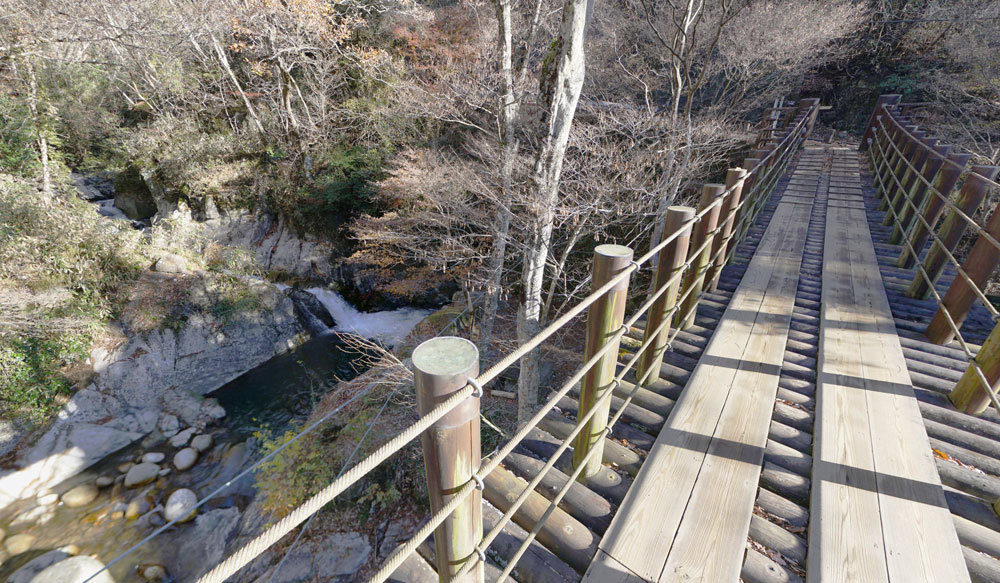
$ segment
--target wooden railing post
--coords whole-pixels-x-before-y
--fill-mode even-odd
[[[945,201],[934,192],[927,192],[922,213],[923,220],[918,220],[914,223],[910,236],[910,245],[904,247],[897,261],[897,266],[906,269],[913,267],[919,257],[910,252],[909,247],[919,254],[926,244],[931,234],[927,224],[933,229],[944,213],[945,207]],[[962,170],[972,156],[968,154],[947,153],[947,160],[953,163],[942,162],[932,184],[934,191],[946,197],[950,196],[960,178]]]
[[[675,309],[682,278],[678,277],[663,294],[658,297],[650,307],[645,328],[644,343],[653,342],[638,359],[635,378],[645,387],[660,379],[659,372],[670,331],[669,324],[657,334],[655,340],[651,340],[655,331],[663,322],[671,317]],[[683,268],[687,258],[692,227],[688,223],[695,214],[695,208],[684,206],[673,206],[668,208],[663,233],[667,235],[680,231],[679,235],[658,254],[658,264],[653,292],[658,291]]]
[[[926,281],[922,273],[918,272],[907,291],[907,296],[918,299],[926,299],[930,294],[930,285],[938,280],[948,260],[945,250],[952,253],[968,228],[968,222],[952,209],[945,218],[938,232],[938,239],[928,252],[922,263],[922,267],[930,279],[930,284]],[[988,189],[989,183],[982,180],[980,176],[990,179],[996,176],[1000,167],[984,166],[974,166],[962,187],[955,204],[965,215],[973,216],[984,198]]]
[[[809,119],[806,125],[806,137],[810,136],[814,128],[816,122],[818,118],[820,102],[820,98],[808,98],[799,100],[799,112],[805,112],[805,110],[811,106],[812,110],[808,113]]]
[[[728,192],[720,214],[720,233],[713,241],[711,257],[713,261],[707,275],[708,290],[717,291],[719,278],[726,261],[730,243],[735,229],[737,217],[736,211],[741,199],[743,185],[747,170],[738,167],[728,169],[725,187]]]
[[[890,179],[886,197],[883,201],[885,208],[880,210],[896,209],[897,213],[901,203],[907,194],[907,185],[913,172],[912,167],[917,167],[918,161],[923,156],[923,139],[926,132],[919,130],[914,130],[912,139],[904,134],[903,154],[894,173],[897,180]],[[883,221],[883,225],[889,226],[893,224],[895,215],[889,211]]]
[[[479,469],[481,460],[480,429],[480,398],[471,396],[424,432],[421,436],[429,498],[432,513],[439,511],[461,487],[468,483]],[[424,415],[467,385],[468,380],[479,375],[479,353],[474,343],[457,337],[438,337],[423,342],[412,353],[418,415]],[[481,541],[483,533],[481,491],[475,491],[447,517],[435,531],[436,565],[440,581],[460,581],[464,583],[478,583],[483,581],[485,565],[479,560],[468,574],[460,578],[452,578],[468,559],[476,557],[476,545]]]
[[[867,140],[874,137],[875,133],[873,130],[877,125],[876,117],[881,114],[883,106],[892,106],[898,104],[901,99],[901,94],[885,94],[878,97],[875,107],[867,125],[865,133],[858,148],[864,150],[867,146]]]
[[[928,339],[937,344],[946,344],[955,338],[955,333],[942,310],[947,310],[956,327],[961,327],[978,296],[973,289],[973,285],[980,290],[984,290],[989,279],[1000,260],[1000,251],[987,238],[980,234],[962,265],[962,269],[971,281],[972,284],[958,273],[942,300],[942,304],[929,325],[925,333]],[[994,240],[1000,236],[1000,206],[998,205],[984,229]]]
[[[589,307],[586,328],[584,362],[588,361],[609,342],[609,338],[622,328],[629,281],[629,277],[625,277]],[[612,382],[615,376],[620,340],[614,340],[613,345],[586,374],[582,380],[578,416],[582,417],[595,407],[595,403],[608,391],[613,390]],[[593,262],[592,289],[598,289],[631,265],[633,257],[632,249],[620,245],[604,244],[595,248]],[[608,421],[610,406],[610,398],[600,404],[599,409],[589,420],[574,441],[573,462],[575,468],[584,462],[584,458],[593,448],[604,449],[603,433]],[[579,478],[582,482],[598,473],[602,466],[602,452],[592,454]],[[661,251],[661,257],[667,254]]]
[[[683,289],[686,296],[682,302],[676,321],[677,327],[683,330],[691,328],[694,324],[698,301],[704,286],[706,274],[709,267],[712,245],[711,241],[717,226],[720,213],[720,205],[716,205],[695,224],[692,237],[690,267],[685,277]],[[720,184],[704,184],[699,205],[699,212],[708,207],[723,195],[724,186]]]
[[[981,380],[972,363],[970,363],[964,374],[949,394],[949,398],[958,410],[971,414],[977,414],[983,412],[990,403],[990,399],[984,388]],[[991,333],[974,358],[995,393],[1000,378],[1000,323],[992,329]]]
[[[908,172],[907,180],[903,182],[904,188],[895,207],[899,220],[895,222],[894,230],[887,241],[892,244],[899,244],[908,230],[910,223],[923,204],[923,198],[928,186],[920,177],[926,178],[929,183],[933,179],[943,160],[932,153],[937,152],[945,155],[950,148],[944,145],[944,152],[938,147],[936,138],[921,140],[926,147],[920,147],[914,159],[914,167],[919,170]]]
[[[745,201],[742,207],[738,209],[734,222],[736,232],[734,245],[738,245],[745,237],[751,225],[752,207],[756,199],[756,194],[754,190],[754,185],[759,178],[760,168],[755,172],[745,176],[741,191],[741,196]],[[749,172],[754,169],[759,162],[759,158],[746,158],[743,162],[743,166]]]

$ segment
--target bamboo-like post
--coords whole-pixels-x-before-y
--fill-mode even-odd
[[[896,186],[895,178],[901,178],[906,165],[905,161],[908,157],[910,148],[914,140],[910,139],[902,129],[913,133],[918,131],[916,125],[908,125],[901,129],[897,129],[891,138],[889,146],[891,154],[891,159],[883,177],[883,183],[885,187],[882,193],[883,197],[878,210],[887,210],[890,201],[893,197]]]
[[[654,301],[649,310],[644,335],[644,344],[652,341],[652,345],[641,354],[636,367],[636,380],[644,379],[641,386],[648,386],[659,379],[659,371],[670,330],[668,325],[651,340],[655,331],[664,321],[672,316],[675,309],[681,281],[680,276],[671,283],[669,288]],[[663,232],[668,235],[675,232],[681,233],[659,253],[655,284],[653,288],[654,293],[660,289],[683,268],[688,254],[690,238],[692,228],[688,223],[695,214],[695,208],[684,206],[670,206],[667,212]],[[652,369],[650,375],[645,374]]]
[[[946,159],[952,163],[942,162],[932,184],[933,191],[927,193],[922,211],[923,221],[919,220],[915,222],[909,237],[910,241],[909,246],[904,246],[896,263],[898,267],[909,269],[916,263],[918,257],[909,251],[911,246],[918,255],[930,238],[931,232],[926,225],[935,226],[945,212],[945,201],[939,196],[935,192],[949,198],[960,178],[962,170],[971,158],[969,154],[948,153]]]
[[[683,289],[686,296],[682,302],[675,321],[678,328],[685,330],[691,328],[694,324],[698,301],[704,286],[706,273],[709,267],[713,235],[718,223],[721,205],[715,205],[694,227],[691,245],[693,255],[690,260],[691,266],[685,277]],[[708,207],[723,195],[724,188],[723,184],[704,184],[699,205],[699,212]]]
[[[977,414],[983,412],[990,403],[990,399],[984,388],[980,378],[974,369],[974,365],[970,364],[948,397],[958,410],[971,414]],[[991,333],[976,355],[975,359],[995,394],[1000,379],[1000,323],[992,329]]]
[[[946,250],[952,254],[968,227],[968,222],[952,209],[945,218],[938,232],[938,239],[922,261],[922,267],[929,277],[931,283],[936,282],[948,261]],[[981,178],[994,179],[1000,167],[986,166],[974,166],[962,187],[955,204],[967,216],[973,216],[986,195],[989,184]],[[925,299],[930,293],[930,285],[919,270],[907,291],[907,296],[918,299]]]
[[[480,425],[480,398],[472,395],[421,434],[431,512],[438,512],[460,488],[469,482],[481,464]],[[426,414],[460,390],[479,373],[479,353],[474,343],[459,337],[436,337],[421,344],[412,352],[417,411],[421,415]],[[484,564],[479,560],[468,574],[460,578],[453,578],[466,561],[476,556],[476,546],[483,536],[482,493],[475,490],[435,531],[436,565],[440,582],[481,583],[484,577]]]
[[[909,230],[911,222],[922,207],[928,184],[922,178],[929,182],[933,180],[942,163],[942,158],[933,154],[936,152],[944,156],[950,149],[949,145],[938,147],[936,138],[932,138],[922,141],[928,147],[919,149],[913,166],[919,170],[910,174],[910,180],[904,183],[904,194],[899,197],[899,203],[895,208],[899,218],[888,240],[889,244],[899,244]]]
[[[755,202],[756,198],[756,194],[754,191],[754,185],[758,180],[761,169],[751,174],[748,173],[754,169],[760,160],[757,158],[745,158],[743,162],[743,168],[747,169],[748,174],[745,176],[741,191],[741,195],[745,200],[743,206],[738,209],[734,220],[736,236],[736,244],[742,242],[751,225],[751,220],[744,220],[752,215],[752,206]]]
[[[728,168],[725,188],[728,192],[720,214],[720,231],[713,241],[711,258],[715,258],[707,274],[707,287],[713,292],[718,289],[718,283],[721,271],[725,263],[738,216],[736,212],[741,199],[743,185],[746,174],[745,168]]]
[[[956,327],[961,327],[978,296],[973,289],[973,285],[980,290],[985,290],[989,278],[1000,261],[1000,251],[987,238],[980,234],[962,265],[962,267],[972,284],[960,275],[956,276],[944,297],[942,303],[927,329],[925,333],[928,339],[937,344],[946,344],[955,338],[955,333],[942,310],[947,310]],[[984,230],[996,240],[1000,236],[1000,213],[996,207]]]
[[[878,97],[876,103],[875,107],[866,127],[865,133],[858,148],[863,151],[867,146],[868,139],[874,138],[876,133],[875,130],[878,126],[876,117],[883,114],[883,106],[893,106],[898,104],[901,100],[901,94],[883,94]]]
[[[609,338],[622,328],[629,283],[629,277],[625,277],[590,306],[587,320],[584,362],[588,361],[609,342]],[[589,412],[606,392],[613,390],[620,340],[614,340],[613,345],[586,374],[582,380],[578,414],[580,419]],[[597,246],[594,252],[591,288],[597,289],[628,268],[633,258],[633,250],[622,245],[606,244]],[[610,407],[610,398],[600,404],[599,409],[589,420],[574,441],[573,463],[575,468],[584,462],[585,457],[593,448],[604,449],[603,432],[607,425]],[[598,452],[589,457],[579,479],[583,481],[600,472],[602,465],[602,453]],[[661,258],[667,254],[661,251]]]
[[[925,132],[918,130],[914,130],[912,138],[907,137],[903,147],[903,153],[895,175],[899,182],[893,179],[888,187],[888,194],[884,201],[885,211],[890,208],[895,209],[897,213],[903,203],[908,192],[907,187],[913,174],[913,168],[919,168],[920,160],[925,153],[923,140]],[[888,211],[883,221],[883,225],[889,226],[893,224],[896,215]]]

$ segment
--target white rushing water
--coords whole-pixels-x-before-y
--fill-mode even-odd
[[[366,338],[377,339],[387,345],[393,345],[408,335],[416,325],[432,311],[412,308],[401,308],[396,310],[375,312],[360,312],[352,306],[337,292],[324,288],[316,287],[305,290],[318,298],[336,322],[335,330],[355,334]]]

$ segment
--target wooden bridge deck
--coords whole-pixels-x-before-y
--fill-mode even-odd
[[[889,234],[854,147],[840,149],[811,143],[777,188],[730,265],[723,270],[720,286],[700,303],[694,327],[679,333],[665,357],[659,380],[638,392],[604,447],[605,472],[594,482],[573,484],[512,574],[521,583],[597,581],[702,581],[708,583],[902,582],[1000,582],[1000,520],[989,505],[1000,496],[1000,417],[991,410],[976,418],[955,411],[945,396],[968,364],[959,348],[929,344],[921,334],[936,309],[933,300],[915,300],[902,296],[915,271],[894,267],[900,247],[886,243]],[[573,427],[578,402],[570,395],[559,402],[564,416],[553,412],[486,482],[484,524],[489,529]],[[491,582],[572,472],[571,454],[565,451],[550,474],[491,547],[485,578]],[[392,578],[396,581],[437,581],[430,567],[418,556]],[[984,310],[968,317],[968,337],[981,340],[993,326]],[[622,348],[632,350],[643,334],[636,329]],[[951,272],[937,284],[942,294],[955,274]]]
[[[970,581],[895,329],[866,218],[857,159],[843,151],[810,150],[801,156],[759,246],[704,352],[603,539],[583,581],[717,582],[739,580],[794,306],[810,214],[818,192],[824,190],[827,207],[822,271],[815,428],[807,575],[810,580],[841,582]]]
[[[748,531],[792,313],[813,198],[788,197],[780,202],[753,258],[686,387],[652,447],[646,461],[599,546],[600,550],[584,581],[735,581],[739,576]]]

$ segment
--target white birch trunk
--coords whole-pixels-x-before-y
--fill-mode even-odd
[[[541,327],[542,294],[544,273],[550,245],[560,177],[571,126],[584,80],[585,70],[584,42],[587,13],[587,0],[565,0],[559,37],[560,45],[555,80],[551,88],[552,93],[548,117],[548,131],[542,143],[531,180],[532,196],[528,206],[530,222],[522,275],[523,295],[518,321],[518,341],[522,345],[538,333]],[[536,349],[521,360],[518,393],[518,424],[524,424],[537,408],[538,396],[540,351]]]

